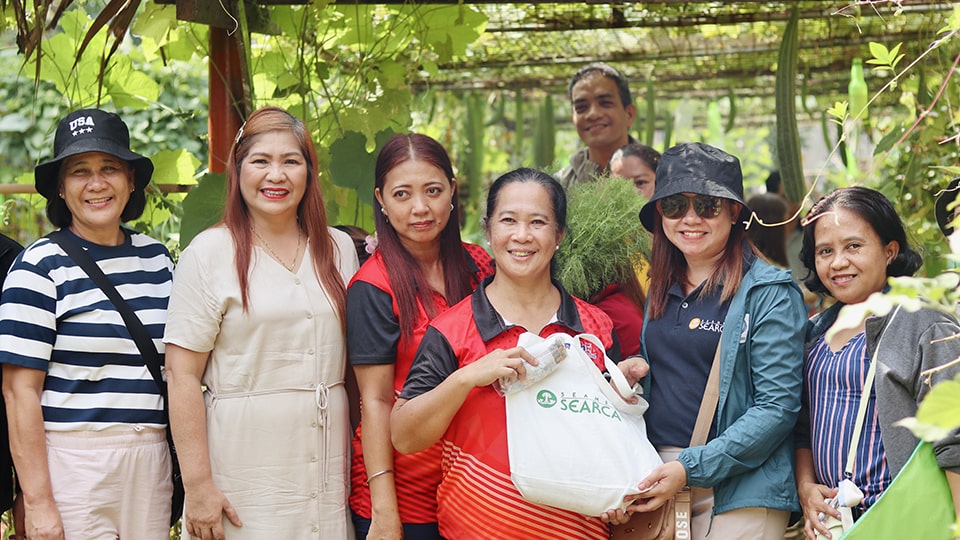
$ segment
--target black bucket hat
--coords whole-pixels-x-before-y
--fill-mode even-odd
[[[743,199],[743,178],[739,159],[719,149],[703,143],[683,143],[670,148],[663,153],[656,171],[655,190],[652,199],[643,206],[639,214],[639,218],[646,229],[652,232],[656,213],[656,201],[681,193],[688,193],[720,197],[739,203],[742,207],[739,219],[745,221],[750,217],[750,211]]]
[[[134,169],[134,181],[135,189],[144,190],[150,180],[154,169],[151,159],[131,151],[129,147],[129,131],[127,126],[118,115],[97,109],[82,109],[70,113],[59,122],[54,141],[54,157],[50,160],[35,166],[35,185],[38,192],[49,200],[57,197],[59,188],[59,171],[62,161],[68,157],[88,152],[100,152],[112,155],[130,163]]]
[[[935,203],[935,214],[938,225],[945,236],[949,236],[953,233],[954,229],[951,224],[954,213],[959,213],[960,208],[952,209],[948,211],[948,205],[954,201],[960,191],[960,176],[953,179],[946,188],[937,195]]]

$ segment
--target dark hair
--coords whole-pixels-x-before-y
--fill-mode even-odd
[[[307,235],[314,271],[340,316],[341,324],[345,324],[346,287],[337,266],[338,248],[328,230],[328,220],[319,182],[318,159],[313,140],[302,121],[279,107],[264,107],[251,114],[238,132],[227,162],[227,191],[223,223],[231,233],[235,250],[235,266],[241,291],[241,298],[244,311],[248,308],[249,267],[252,256],[253,240],[249,210],[240,190],[240,174],[243,162],[260,136],[273,132],[284,131],[293,134],[296,138],[307,167],[307,174],[305,190],[297,208],[299,225]]]
[[[661,154],[656,150],[646,145],[638,143],[629,143],[616,150],[610,159],[611,164],[615,159],[621,159],[632,156],[640,159],[655,173],[660,160]]]
[[[664,314],[669,296],[669,291],[674,284],[685,285],[688,266],[684,254],[667,238],[663,229],[659,207],[656,207],[656,217],[653,221],[653,235],[649,274],[651,282],[648,291],[647,305],[650,319],[656,319]],[[749,239],[741,222],[738,221],[732,225],[723,255],[714,272],[707,280],[700,294],[708,294],[719,289],[721,290],[721,302],[729,301],[737,293],[744,275],[747,256],[756,256],[759,252]],[[725,198],[724,206],[732,211],[732,205],[739,203]]]
[[[595,62],[582,67],[575,72],[568,86],[568,99],[572,99],[572,93],[575,85],[583,79],[594,73],[599,73],[615,82],[624,108],[632,103],[632,99],[627,78],[617,69],[607,64],[600,62]]]
[[[770,193],[779,194],[781,191],[782,184],[781,177],[779,171],[771,171],[765,181],[766,192]]]
[[[375,197],[373,203],[375,224],[378,238],[378,250],[383,260],[398,307],[398,317],[402,335],[408,337],[413,335],[417,319],[418,299],[428,317],[433,318],[438,312],[430,285],[420,265],[402,244],[397,233],[384,215],[382,205]],[[375,167],[375,186],[382,191],[386,181],[387,174],[399,165],[408,161],[421,161],[441,170],[452,187],[454,180],[454,172],[448,153],[441,144],[429,136],[414,133],[410,134],[397,134],[390,138],[380,151]],[[471,269],[462,245],[459,224],[459,200],[454,192],[452,199],[453,209],[446,225],[439,235],[440,261],[443,268],[445,290],[441,292],[449,305],[453,305],[471,293]]]
[[[854,187],[837,189],[820,199],[811,209],[803,220],[803,238],[800,259],[809,272],[804,282],[808,290],[817,293],[830,293],[817,275],[815,259],[815,221],[831,211],[842,208],[855,214],[868,223],[884,245],[895,240],[899,245],[899,252],[886,268],[886,275],[890,277],[911,276],[922,266],[922,257],[909,246],[904,225],[891,202],[878,191],[860,186]]]
[[[522,167],[503,174],[492,183],[488,190],[484,220],[485,226],[489,221],[498,202],[500,191],[508,184],[520,182],[530,182],[537,183],[543,186],[550,196],[552,208],[559,233],[566,230],[567,204],[566,194],[562,186],[555,178],[543,171],[531,168]]]
[[[488,189],[485,214],[483,220],[484,228],[489,231],[489,222],[498,203],[500,191],[507,185],[520,182],[529,182],[539,184],[546,190],[549,196],[558,232],[564,232],[567,227],[567,197],[562,185],[552,176],[547,173],[537,169],[521,167],[506,173],[497,178]],[[551,277],[556,274],[556,260],[554,256],[551,260]]]
[[[145,209],[146,203],[145,188],[138,188],[134,179],[135,170],[129,162],[124,161],[128,168],[128,178],[134,188],[120,216],[121,222],[127,222],[139,218]],[[73,217],[63,198],[58,196],[51,196],[46,203],[46,214],[49,221],[56,227],[65,228],[71,226]],[[58,181],[62,186],[63,177],[62,160],[58,172]]]
[[[747,231],[748,236],[764,257],[783,268],[789,267],[786,251],[786,226],[784,222],[787,215],[787,202],[783,197],[775,193],[761,193],[752,197],[747,201],[747,205],[762,223],[754,220]]]
[[[348,234],[353,242],[359,261],[361,265],[371,256],[366,250],[366,238],[369,234],[363,228],[353,225],[346,225],[340,224],[333,227]]]

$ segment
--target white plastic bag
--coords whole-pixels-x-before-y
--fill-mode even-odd
[[[663,461],[647,438],[643,415],[649,404],[638,396],[638,404],[630,404],[618,395],[584,350],[604,356],[606,367],[625,395],[632,394],[619,368],[604,355],[604,348],[595,336],[587,334],[576,336],[554,334],[546,339],[560,336],[568,350],[567,357],[545,378],[520,390],[506,393],[507,434],[511,479],[525,500],[577,512],[589,516],[598,516],[607,510],[626,507],[624,496],[640,493],[636,485]],[[525,332],[519,337],[518,346],[528,347],[544,339]]]

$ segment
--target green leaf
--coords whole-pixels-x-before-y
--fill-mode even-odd
[[[960,3],[954,7],[954,10],[950,17],[948,18],[946,26],[937,32],[941,34],[950,32],[960,30]],[[960,516],[958,516],[958,520],[960,520]]]
[[[918,409],[916,417],[907,417],[894,424],[908,428],[914,435],[923,440],[932,442],[942,439],[960,425],[960,375],[956,378],[936,384],[924,398]]]
[[[866,317],[873,315],[880,316],[887,315],[897,304],[908,311],[916,311],[925,305],[919,298],[880,293],[876,292],[869,296],[867,300],[856,304],[845,305],[840,311],[836,321],[826,333],[826,340],[830,339],[838,332],[845,329],[852,329],[858,327]]]
[[[916,417],[908,417],[893,423],[894,425],[907,428],[918,438],[925,441],[936,441],[942,439],[948,435],[950,431],[946,429],[933,425],[920,422]]]
[[[898,124],[885,135],[882,138],[877,144],[874,150],[874,156],[880,155],[890,150],[903,134],[905,130],[904,126],[902,124]]]
[[[888,59],[890,60],[889,64],[891,68],[895,68],[904,55],[898,53],[903,43],[898,43],[894,48],[890,50]]]
[[[253,94],[256,96],[273,97],[277,86],[273,76],[267,73],[256,73],[253,77]]]
[[[424,38],[427,43],[434,47],[439,57],[439,62],[449,62],[453,57],[465,55],[466,47],[479,37],[486,25],[487,18],[473,6],[456,5],[437,7],[419,7],[420,23],[426,30]]]
[[[867,63],[883,65],[889,65],[888,60],[890,56],[890,52],[884,44],[875,42],[869,42],[869,48],[873,59],[868,60]]]
[[[917,411],[917,420],[922,423],[931,425],[950,430],[960,426],[960,375],[956,379],[941,382],[935,385],[923,399]]]
[[[184,149],[178,150],[164,150],[150,157],[155,167],[152,179],[154,183],[163,184],[197,184],[194,174],[201,162],[191,153]]]
[[[331,162],[329,167],[333,183],[339,186],[355,189],[361,201],[368,201],[372,203],[374,190],[376,157],[387,140],[395,134],[392,130],[387,130],[377,134],[375,138],[376,147],[370,153],[366,148],[366,138],[360,133],[349,131],[330,145]]]
[[[194,237],[205,229],[219,222],[222,218],[225,202],[226,176],[221,173],[207,173],[200,180],[197,187],[192,190],[184,200],[183,205],[184,215],[180,231],[180,248],[184,249]]]
[[[832,117],[831,121],[842,123],[846,119],[847,115],[848,103],[845,101],[836,101],[833,106],[826,111],[828,115]]]
[[[154,79],[141,71],[133,69],[129,58],[118,58],[109,72],[105,81],[105,88],[117,107],[127,107],[135,109],[143,109],[156,102],[160,93],[160,86]]]

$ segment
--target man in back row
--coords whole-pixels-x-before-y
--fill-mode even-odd
[[[568,94],[573,108],[572,119],[581,140],[586,146],[571,156],[569,165],[558,173],[559,180],[566,190],[576,183],[593,181],[597,177],[609,172],[609,161],[615,151],[629,142],[636,142],[628,133],[636,115],[636,108],[632,101],[627,79],[620,71],[604,63],[592,63],[579,69],[573,76],[568,88]]]

